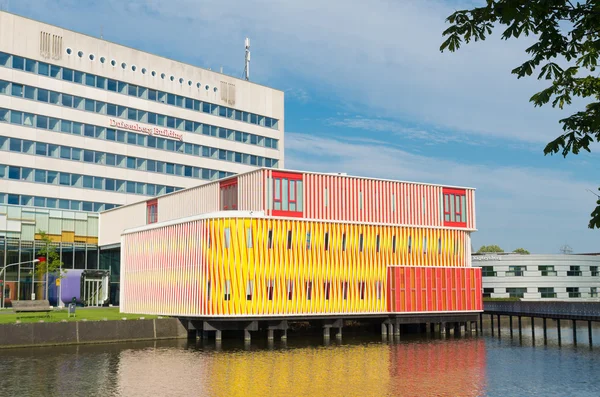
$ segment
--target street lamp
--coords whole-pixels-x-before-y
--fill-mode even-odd
[[[32,263],[34,269],[36,263],[40,262],[39,258],[34,260],[19,262],[5,265],[0,272],[0,277],[4,277],[6,274],[6,270],[8,267],[30,263]],[[0,301],[0,307],[4,308],[4,300],[5,286],[5,282],[3,282],[2,287],[2,297]],[[33,282],[33,278],[32,281],[32,285],[34,285]]]

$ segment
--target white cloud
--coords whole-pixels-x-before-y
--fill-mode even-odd
[[[412,154],[380,142],[360,140],[356,141],[345,138],[324,138],[313,135],[287,133],[286,168],[330,172],[344,172],[355,175],[475,187],[479,231],[473,235],[474,248],[484,244],[498,244],[506,249],[513,249],[523,246],[534,252],[556,253],[561,245],[568,243],[577,251],[597,251],[597,232],[586,228],[589,215],[595,204],[595,199],[586,189],[595,189],[595,184],[579,180],[572,174],[565,172],[553,172],[534,168],[504,167],[494,168],[478,165],[465,165],[452,161],[443,160]]]
[[[226,71],[238,77],[243,69],[243,38],[249,36],[252,40],[252,79],[294,91],[302,87],[289,87],[289,81],[309,83],[314,96],[346,104],[354,113],[367,114],[453,129],[466,134],[480,134],[531,142],[546,142],[560,133],[558,122],[560,112],[549,109],[534,109],[527,99],[544,84],[531,79],[517,80],[509,71],[526,59],[527,40],[504,42],[496,36],[483,43],[472,43],[455,54],[439,52],[446,16],[469,1],[455,2],[411,0],[398,1],[376,0],[366,2],[355,0],[309,0],[299,1],[231,0],[226,3],[203,0],[106,0],[87,9],[74,0],[21,0],[16,7],[45,19],[49,11],[61,7],[62,13],[52,13],[52,17],[86,31],[105,25],[105,37],[116,41],[137,40],[145,49],[170,56],[186,57],[189,61],[216,68],[223,65]]]

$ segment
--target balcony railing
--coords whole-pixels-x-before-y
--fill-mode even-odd
[[[557,276],[557,272],[556,271],[552,271],[548,270],[549,271],[541,271],[541,276]]]
[[[582,276],[582,272],[580,271],[567,271],[567,276]]]

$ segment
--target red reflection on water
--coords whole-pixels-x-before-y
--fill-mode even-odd
[[[479,396],[483,394],[486,384],[486,353],[484,340],[479,339],[464,339],[462,340],[443,340],[435,342],[400,344],[390,346],[389,366],[392,391],[395,395],[412,396]]]

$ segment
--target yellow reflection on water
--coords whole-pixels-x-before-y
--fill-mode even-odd
[[[149,394],[213,396],[476,396],[484,394],[485,384],[485,348],[483,340],[472,339],[398,343],[380,343],[280,349],[275,350],[225,351],[179,351],[157,349],[153,354],[142,354],[136,351],[122,352],[120,359],[120,367],[129,370],[119,372],[119,389],[122,395],[140,395]]]

